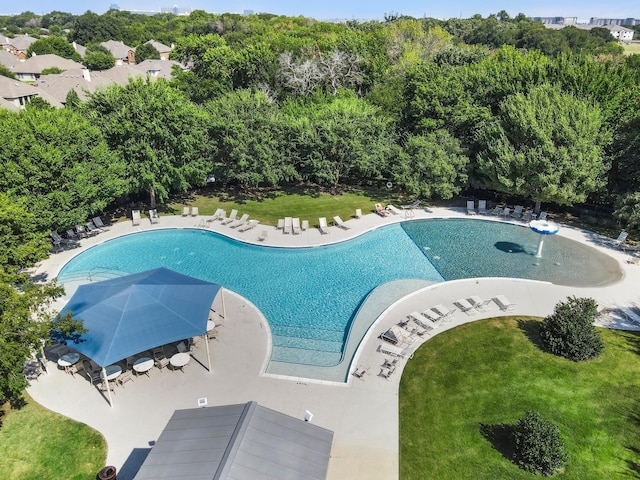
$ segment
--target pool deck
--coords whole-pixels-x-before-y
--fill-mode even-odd
[[[474,295],[489,299],[502,294],[516,305],[514,312],[502,312],[493,301],[488,311],[473,315],[457,312],[449,324],[436,330],[443,331],[474,320],[504,315],[524,315],[545,316],[552,312],[556,303],[570,295],[594,297],[602,308],[615,308],[640,304],[640,266],[626,263],[629,254],[601,245],[604,237],[576,228],[561,226],[559,234],[606,252],[618,261],[623,277],[618,283],[600,288],[580,288],[559,286],[544,282],[504,278],[465,279],[433,285],[419,290],[390,305],[367,332],[356,353],[351,371],[357,366],[368,369],[362,380],[350,375],[348,383],[342,384],[264,374],[270,351],[270,334],[265,318],[248,300],[230,292],[225,293],[227,315],[217,340],[209,341],[214,371],[208,373],[204,343],[197,348],[184,372],[152,369],[150,375],[139,377],[116,390],[111,408],[103,395],[81,377],[68,375],[48,361],[48,372],[28,387],[29,395],[46,407],[89,425],[101,432],[108,442],[107,464],[117,466],[119,480],[131,480],[174,410],[196,407],[198,398],[206,397],[209,406],[252,401],[301,419],[307,409],[314,414],[313,423],[335,432],[327,478],[333,480],[348,478],[397,479],[399,475],[398,387],[403,367],[410,357],[400,360],[397,371],[387,380],[377,375],[386,356],[377,351],[382,342],[377,336],[414,311],[421,311],[439,304],[453,308],[452,301]],[[272,246],[293,247],[313,246],[342,241],[389,223],[408,220],[402,214],[384,218],[369,213],[360,219],[344,219],[351,228],[346,231],[332,225],[324,236],[315,227],[299,235],[285,234],[271,226],[259,226],[247,232],[238,232],[216,222],[203,222],[207,217],[161,216],[158,224],[151,225],[145,217],[139,226],[132,226],[130,221],[116,223],[98,236],[82,240],[75,247],[53,255],[30,271],[35,278],[44,281],[53,278],[68,260],[88,247],[125,234],[161,228],[196,228],[200,225],[238,240]],[[410,214],[414,219],[465,217],[463,209],[432,208],[413,210]],[[610,326],[638,330],[640,326],[620,317],[609,316]],[[427,340],[426,336],[410,345],[409,353]],[[257,242],[262,229],[269,232],[265,241]],[[55,306],[60,309],[68,297]]]

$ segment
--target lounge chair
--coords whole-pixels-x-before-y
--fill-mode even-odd
[[[407,316],[412,320],[419,325],[429,331],[437,328],[438,326],[434,321],[426,317],[418,312],[412,312]]]
[[[478,214],[485,215],[489,213],[486,207],[487,203],[487,201],[485,200],[479,200],[478,203]]]
[[[407,349],[398,347],[387,343],[379,345],[377,349],[379,352],[396,357],[403,358],[408,353]]]
[[[229,225],[230,228],[238,228],[246,224],[248,220],[249,216],[250,215],[246,213],[242,215],[240,219],[236,221]]]
[[[334,223],[335,225],[345,230],[349,230],[351,228],[347,225],[346,225],[340,217],[341,216],[335,216],[333,217]]]
[[[360,209],[356,209],[355,212],[355,218],[359,218],[358,219],[362,218],[362,210]]]
[[[473,296],[472,296],[467,299],[470,304],[474,307],[476,311],[485,311],[489,310],[489,305],[492,301],[492,299],[484,300],[482,300],[479,296],[475,295]]]
[[[320,217],[319,220],[319,227],[318,227],[321,233],[322,234],[326,234],[330,233],[328,229],[327,221],[325,217]]]
[[[223,221],[227,218],[226,214],[226,210],[222,209],[222,210],[215,220],[218,220]]]
[[[466,214],[469,215],[476,215],[475,206],[475,202],[472,200],[466,202]]]
[[[59,251],[63,249],[62,244],[63,240],[57,232],[53,231],[50,234],[52,241],[53,248]]]
[[[368,373],[366,368],[360,367],[356,367],[356,368],[352,374],[354,376],[359,379],[364,380],[364,375]]]
[[[238,228],[238,231],[243,232],[250,230],[254,228],[259,224],[259,220],[252,219],[243,225]]]
[[[380,335],[380,338],[394,345],[401,345],[406,343],[410,343],[413,339],[407,336],[405,332],[397,325],[394,325],[385,332]]]
[[[284,219],[278,219],[277,226],[276,224],[276,229],[280,230],[284,229]]]
[[[510,215],[510,217],[514,218],[519,219],[522,217],[523,213],[523,208],[525,208],[521,205],[516,205],[513,211]]]
[[[385,208],[389,213],[390,211],[393,215],[397,215],[402,214],[402,211],[397,208],[391,204],[390,204],[385,207]]]
[[[441,320],[447,320],[452,317],[453,317],[457,309],[450,310],[443,305],[441,304],[434,306],[430,309],[441,316]]]
[[[132,210],[132,225],[135,226],[139,225],[141,220],[140,211],[138,210]]]
[[[257,240],[261,242],[265,241],[266,240],[268,235],[268,231],[266,230],[262,230]]]
[[[75,226],[75,230],[78,235],[82,238],[82,237],[93,236],[98,234],[98,232],[94,230],[95,231],[90,231],[85,228],[85,226],[79,224]]]
[[[504,209],[501,206],[497,206],[488,213],[491,215],[496,216],[501,215]]]
[[[393,371],[394,370],[382,368],[379,374],[378,375],[383,378],[387,380],[390,380],[390,376],[392,375]]]
[[[189,215],[190,211],[189,207],[183,207],[182,216],[186,216],[185,217]]]
[[[92,220],[93,223],[97,229],[101,230],[105,230],[106,228],[105,224],[103,222],[100,217],[94,217]]]
[[[516,307],[516,305],[512,303],[503,295],[496,295],[493,299],[494,303],[496,303],[500,309],[500,310],[505,311],[514,311]]]
[[[199,208],[197,207],[192,207],[191,212],[191,216],[194,217],[195,217],[199,215]]]
[[[236,220],[237,214],[238,213],[237,209],[232,209],[232,210],[228,218],[224,219],[221,223],[222,225],[226,225],[231,223]]]
[[[309,221],[307,220],[303,220],[301,226],[301,230],[303,231],[307,231],[309,228]]]
[[[511,209],[509,207],[505,207],[500,215],[506,218],[510,216],[511,212]]]
[[[618,237],[614,240],[607,240],[603,243],[610,245],[614,247],[622,247],[625,243],[628,236],[628,233],[625,231],[621,231],[621,232]]]
[[[301,234],[300,219],[296,217],[292,219],[292,233],[295,235]]]
[[[225,215],[225,211],[223,209],[219,208],[218,208],[212,216],[205,221],[208,222],[212,222],[216,220],[221,218],[221,216]]]
[[[78,240],[79,238],[79,236],[72,230],[74,229],[68,229],[66,232],[66,236],[68,240]]]
[[[151,224],[155,224],[159,222],[159,216],[158,218],[157,210],[153,209],[151,210],[149,210],[149,217]]]
[[[292,217],[285,217],[284,222],[283,232],[284,234],[288,234],[292,232]]]
[[[415,200],[415,201],[410,204],[406,205],[402,205],[402,209],[412,209],[416,208],[420,205],[421,201],[418,199]]]
[[[103,230],[97,229],[93,223],[94,222],[87,222],[86,224],[87,232],[88,230],[90,236],[96,235],[100,233]]]
[[[389,214],[390,213],[386,210],[384,208],[380,203],[376,204],[375,205],[376,213],[381,216],[384,217],[388,216]]]
[[[452,303],[459,309],[464,313],[471,315],[476,314],[477,312],[474,306],[466,299],[462,298]]]
[[[521,220],[524,222],[529,222],[533,220],[535,218],[533,213],[531,210],[527,210],[523,215]]]
[[[537,219],[543,221],[545,221],[547,218],[547,212],[545,211],[541,211],[543,212],[540,212]]]
[[[422,316],[429,320],[433,322],[437,322],[441,320],[442,319],[442,315],[437,312],[433,311],[433,309],[427,309],[421,313]]]

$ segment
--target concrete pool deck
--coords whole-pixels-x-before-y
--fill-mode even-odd
[[[109,406],[105,398],[82,377],[67,375],[51,362],[47,363],[49,372],[29,387],[28,392],[37,401],[50,409],[92,426],[104,435],[108,444],[107,464],[117,466],[120,480],[131,479],[175,409],[196,407],[198,398],[206,397],[209,406],[254,401],[301,419],[306,409],[314,413],[313,422],[335,432],[327,479],[359,478],[378,479],[399,478],[398,386],[404,364],[411,359],[400,360],[397,371],[387,381],[378,375],[385,356],[376,350],[381,343],[377,336],[410,314],[442,303],[451,309],[453,301],[475,295],[488,299],[504,293],[516,306],[515,312],[501,312],[494,302],[488,311],[472,316],[457,311],[452,321],[437,331],[444,331],[466,322],[503,315],[526,315],[545,316],[552,312],[556,303],[570,295],[594,297],[602,308],[615,308],[640,303],[636,286],[640,284],[640,266],[626,263],[628,254],[601,245],[602,237],[586,231],[563,226],[559,234],[591,246],[617,259],[623,276],[620,281],[605,287],[577,288],[519,279],[491,278],[457,280],[425,287],[395,302],[384,311],[365,335],[356,353],[351,370],[357,365],[369,370],[362,381],[350,375],[347,384],[340,384],[264,374],[270,350],[268,325],[260,312],[247,300],[232,293],[225,296],[227,315],[217,340],[210,341],[213,371],[207,372],[204,344],[195,350],[191,361],[184,372],[152,370],[150,377],[142,376],[116,390],[113,407]],[[239,240],[272,246],[299,247],[342,241],[389,223],[407,220],[402,214],[384,218],[371,214],[347,222],[351,229],[345,230],[332,226],[328,235],[322,235],[315,227],[299,235],[286,235],[272,227],[259,225],[249,232],[238,232],[216,222],[203,222],[207,217],[162,216],[158,224],[151,225],[148,219],[142,219],[141,225],[133,227],[130,221],[118,222],[99,235],[80,241],[78,246],[53,255],[32,270],[35,279],[51,280],[68,260],[88,247],[125,234],[159,228],[196,228],[203,223],[211,230]],[[465,217],[463,209],[432,208],[411,211],[415,219]],[[619,317],[611,317],[616,326],[635,330],[638,326]],[[411,344],[412,351],[429,338],[424,337]],[[265,242],[256,241],[262,230],[268,230]],[[68,296],[55,306],[63,306]]]

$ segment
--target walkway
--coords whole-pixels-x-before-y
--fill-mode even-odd
[[[593,296],[603,308],[640,303],[640,295],[635,287],[640,283],[640,267],[625,263],[625,253],[599,246],[596,234],[564,226],[559,234],[604,250],[618,260],[625,277],[620,283],[602,288],[581,288],[561,287],[543,282],[498,278],[468,279],[432,285],[411,294],[389,306],[366,334],[356,353],[354,364],[369,369],[362,381],[351,376],[347,385],[279,377],[263,373],[269,357],[270,336],[268,326],[262,315],[249,301],[234,294],[225,295],[227,317],[217,340],[210,341],[214,372],[207,372],[204,345],[197,350],[184,372],[152,370],[150,377],[140,377],[116,390],[113,409],[109,406],[104,397],[83,378],[66,374],[49,362],[49,374],[43,376],[29,388],[30,395],[44,406],[96,428],[105,436],[109,446],[107,464],[117,466],[120,480],[130,480],[174,410],[196,407],[198,399],[206,397],[209,406],[257,400],[262,405],[299,418],[308,410],[314,414],[313,422],[335,432],[328,479],[349,478],[388,479],[399,478],[398,386],[405,360],[399,361],[399,369],[388,381],[377,375],[385,356],[377,351],[380,341],[378,335],[413,311],[422,310],[441,303],[451,308],[454,300],[474,294],[487,299],[502,293],[517,305],[515,314],[544,316],[549,314],[557,302],[569,295]],[[388,223],[405,220],[402,215],[382,218],[370,213],[361,219],[348,220],[350,231],[330,227],[331,234],[323,235],[315,228],[298,235],[284,235],[273,227],[258,227],[243,234],[212,221],[210,229],[247,242],[255,242],[263,229],[269,230],[265,245],[297,247],[345,240]],[[125,234],[159,228],[195,228],[207,217],[176,217],[161,217],[158,225],[152,225],[144,218],[140,226],[132,227],[131,222],[119,222],[96,237],[82,240],[79,247],[53,255],[33,270],[34,277],[44,280],[52,278],[70,258],[91,245]],[[469,321],[507,314],[492,304],[492,309],[479,315],[469,316],[459,312],[444,330]],[[450,209],[415,210],[415,218],[434,218],[464,216],[462,210]],[[622,327],[634,328],[634,324],[621,322]],[[412,344],[415,350],[424,339]]]

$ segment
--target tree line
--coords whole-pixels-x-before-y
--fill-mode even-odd
[[[212,173],[220,184],[236,186],[249,193],[260,187],[286,188],[303,182],[338,194],[343,188],[391,183],[405,195],[447,199],[471,188],[518,196],[536,203],[570,205],[590,199],[613,204],[623,227],[640,228],[640,183],[638,137],[640,122],[640,62],[637,55],[622,57],[614,41],[595,34],[582,47],[550,52],[521,42],[540,24],[504,14],[481,19],[439,21],[398,16],[379,22],[325,23],[299,17],[213,15],[195,11],[189,18],[164,15],[149,17],[111,11],[101,17],[90,12],[77,17],[51,12],[47,29],[63,21],[71,28],[67,39],[94,42],[112,38],[136,43],[152,39],[176,44],[171,57],[190,68],[175,70],[173,80],[134,80],[89,94],[86,103],[70,92],[64,109],[55,109],[39,100],[18,113],[0,109],[0,130],[7,133],[0,147],[0,316],[0,341],[16,347],[14,361],[0,363],[0,396],[11,399],[24,383],[17,360],[33,347],[40,330],[23,343],[10,322],[31,324],[31,312],[59,289],[32,285],[22,270],[48,254],[50,230],[64,229],[106,211],[124,197],[143,198],[151,204],[166,202],[170,195],[200,187]],[[181,28],[161,30],[169,23]]]

